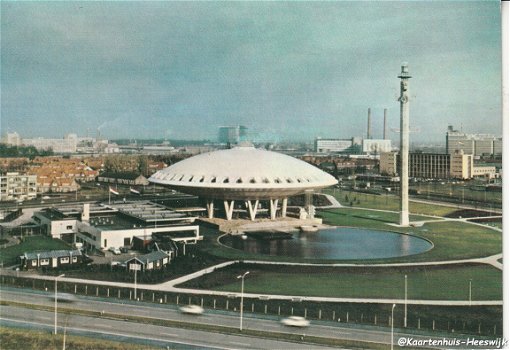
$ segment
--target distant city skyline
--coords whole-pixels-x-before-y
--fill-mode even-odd
[[[501,135],[501,33],[499,1],[461,2],[186,2],[3,2],[1,6],[1,110],[0,133],[17,132],[23,137],[62,137],[67,133],[95,136],[98,129],[108,139],[131,138],[204,139],[217,140],[220,125],[245,125],[253,141],[312,141],[315,137],[342,138],[366,135],[367,108],[372,108],[372,138],[382,138],[383,110],[388,108],[388,128],[399,128],[398,78],[401,62],[409,62],[411,99],[410,104],[411,127],[419,131],[411,135],[411,142],[443,143],[448,124],[469,133],[487,133]],[[390,138],[396,142],[399,135],[390,132]]]

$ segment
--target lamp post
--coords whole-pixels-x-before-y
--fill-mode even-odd
[[[393,350],[394,338],[394,309],[396,305],[397,304],[393,304],[392,306],[391,317],[391,350]]]
[[[65,276],[65,274],[58,275],[60,276],[55,277],[55,286],[54,291],[55,289],[54,312],[54,333],[56,336],[57,332],[57,293],[57,282],[58,278]]]
[[[407,328],[407,285],[407,275],[405,275],[405,292],[404,315],[404,328]]]
[[[241,278],[241,293],[240,312],[240,331],[242,331],[243,323],[243,317],[244,291],[244,279],[247,274],[249,274],[249,271],[247,271],[242,275],[237,276],[237,279]]]

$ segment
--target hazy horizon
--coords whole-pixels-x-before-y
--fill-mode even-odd
[[[388,128],[399,128],[398,77],[402,61],[409,63],[411,97],[410,108],[412,143],[441,143],[449,124],[468,133],[490,133],[501,137],[501,33],[499,1],[462,2],[441,1],[429,2],[17,2],[1,1],[1,133],[17,131],[22,137],[61,137],[67,133],[95,135],[98,128],[106,138],[216,140],[219,125],[246,125],[252,141],[312,141],[315,137],[342,138],[366,135],[367,109],[372,109],[372,138],[382,138],[383,109],[388,108]],[[390,138],[397,140],[398,134],[390,131]]]

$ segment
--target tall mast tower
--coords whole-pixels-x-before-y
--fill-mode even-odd
[[[398,100],[400,101],[400,158],[401,158],[399,175],[400,174],[401,195],[400,210],[400,226],[409,226],[409,199],[408,194],[409,186],[408,171],[409,167],[408,163],[409,153],[409,81],[410,77],[407,63],[403,63],[401,67],[401,73],[398,77],[400,80],[400,96]]]

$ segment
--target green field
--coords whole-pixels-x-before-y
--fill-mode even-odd
[[[8,266],[16,264],[18,257],[22,255],[26,252],[32,252],[38,250],[49,250],[70,249],[69,245],[62,241],[53,239],[47,236],[41,236],[27,236],[23,238],[23,242],[17,245],[11,246],[0,250],[0,260],[4,266]]]
[[[421,227],[412,227],[404,228],[389,226],[388,223],[398,221],[398,213],[379,212],[357,209],[344,208],[324,211],[320,213],[326,223],[333,225],[371,228],[411,234],[430,240],[434,243],[434,248],[425,253],[401,258],[390,259],[386,261],[434,261],[464,259],[489,256],[502,252],[502,233],[492,229],[457,221],[437,221],[426,223]],[[425,217],[411,216],[411,220],[425,220]]]
[[[408,299],[447,300],[469,300],[469,281],[472,280],[472,300],[502,300],[502,272],[490,266],[478,265],[457,265],[445,267],[381,268],[354,268],[275,266],[264,266],[253,264],[243,264],[216,271],[201,278],[187,282],[180,286],[187,287],[205,288],[226,291],[239,291],[239,282],[235,276],[249,269],[250,273],[245,282],[245,292],[253,293],[330,297],[375,298],[404,298],[404,276],[408,275]]]
[[[60,334],[56,336],[48,332],[43,332],[23,329],[25,330],[4,327],[0,327],[0,343],[2,349],[17,350],[31,350],[54,349],[59,349],[63,347],[63,335]],[[133,350],[142,349],[147,350],[156,348],[138,344],[131,344],[91,338],[80,336],[66,335],[66,348],[76,350]]]
[[[398,221],[399,213],[349,208],[342,208],[319,211],[318,215],[323,218],[324,223],[336,226],[342,226],[357,227],[410,234],[430,240],[434,244],[434,248],[424,253],[405,257],[374,260],[323,260],[319,257],[313,261],[299,258],[285,257],[280,257],[250,253],[223,246],[217,242],[218,234],[213,230],[204,229],[200,232],[204,234],[204,244],[200,244],[200,249],[210,254],[230,259],[249,259],[296,262],[324,262],[333,263],[337,262],[362,263],[435,261],[465,259],[483,257],[501,253],[502,249],[502,233],[495,230],[481,226],[457,221],[445,221],[417,215],[411,215],[411,221],[435,220],[420,227],[410,227],[402,228],[389,225]]]
[[[395,211],[399,211],[400,199],[396,195],[387,193],[385,194],[379,195],[335,189],[325,189],[323,192],[334,196],[342,205],[349,207],[356,207]],[[410,202],[409,204],[411,213],[436,216],[445,216],[457,210],[454,206],[440,206],[422,203]]]
[[[336,189],[326,189],[322,191],[324,193],[332,195],[343,205],[349,207],[353,207],[368,208],[395,211],[399,211],[399,205],[400,201],[399,197],[392,193],[384,193],[380,195]],[[448,206],[441,206],[433,204],[421,203],[410,201],[409,208],[411,213],[436,216],[445,216],[458,210],[458,205],[453,203],[448,204]],[[490,210],[494,205],[488,204],[480,210]],[[492,194],[487,197],[492,199],[495,193],[487,192]],[[421,196],[420,199],[426,199],[426,196]],[[501,201],[500,197],[499,204]]]

